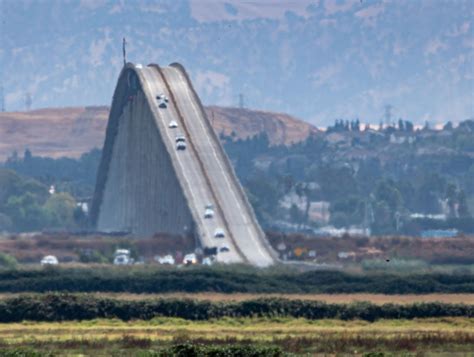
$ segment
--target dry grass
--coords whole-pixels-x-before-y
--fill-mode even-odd
[[[377,350],[381,348],[392,351],[408,350],[413,351],[470,351],[474,345],[474,320],[466,318],[423,319],[413,320],[381,320],[376,322],[328,320],[311,321],[302,319],[268,319],[258,318],[236,319],[224,319],[195,322],[171,318],[157,318],[150,321],[138,321],[126,322],[115,320],[97,320],[80,322],[46,323],[22,323],[0,324],[0,347],[33,346],[41,348],[72,349],[79,347],[94,349],[106,349],[116,345],[122,348],[146,348],[188,341],[209,344],[248,343],[275,344],[287,351],[301,353],[310,351],[330,353]]]

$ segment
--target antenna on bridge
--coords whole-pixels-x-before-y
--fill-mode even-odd
[[[126,64],[126,45],[127,43],[125,38],[124,36],[122,45],[123,55],[123,63],[125,67]]]
[[[2,54],[0,64],[0,108],[1,112],[5,112],[5,99],[3,82],[4,78],[3,77],[5,64],[3,60],[5,51],[5,41],[4,37],[5,31],[5,16],[4,1],[0,0],[0,51]]]

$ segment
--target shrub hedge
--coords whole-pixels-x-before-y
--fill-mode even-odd
[[[172,317],[190,320],[206,320],[227,317],[241,318],[246,317],[288,317],[312,319],[323,319],[327,318],[348,320],[353,319],[360,319],[368,321],[374,321],[378,319],[406,319],[436,317],[474,317],[474,305],[436,303],[417,303],[408,305],[390,304],[378,305],[366,302],[346,304],[330,304],[318,301],[278,299],[259,299],[237,302],[215,302],[185,299],[162,299],[131,301],[71,294],[42,294],[21,296],[0,301],[0,322],[18,322],[26,320],[35,321],[58,321],[87,320],[99,318],[117,318],[125,321],[137,319],[144,320],[149,320],[156,317]]]
[[[242,267],[226,267],[169,269],[124,267],[126,268],[68,268],[13,270],[0,270],[0,292],[119,292],[142,293],[192,292],[213,292],[234,293],[238,292],[261,293],[359,293],[410,294],[433,293],[474,293],[474,274],[467,274],[416,273],[403,275],[387,273],[352,274],[338,271],[312,271],[300,273],[280,270],[273,272],[269,269],[261,271],[257,269]]]
[[[284,352],[279,347],[252,345],[209,346],[199,344],[185,343],[163,348],[159,350],[145,350],[135,351],[135,354],[142,357],[281,357],[290,355]],[[46,357],[61,356],[65,354],[50,351],[36,351],[32,349],[16,348],[8,348],[0,350],[0,356],[5,357]]]

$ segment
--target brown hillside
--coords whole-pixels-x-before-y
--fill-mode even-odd
[[[272,145],[276,145],[283,144],[287,145],[301,141],[306,139],[309,135],[318,131],[314,126],[283,113],[277,113],[246,109],[218,107],[214,106],[210,106],[206,108],[207,114],[218,134],[222,132],[229,137],[233,131],[237,138],[243,138],[250,137],[262,132],[266,132]]]
[[[0,161],[4,161],[14,150],[21,154],[27,147],[36,155],[54,157],[66,156],[71,157],[77,157],[95,147],[102,147],[109,109],[107,106],[93,107],[50,108],[22,112],[10,112],[0,113]],[[267,133],[272,144],[288,144],[306,139],[308,135],[318,130],[309,124],[284,114],[233,108],[224,108],[211,106],[206,109],[216,131],[228,135],[234,132],[237,138],[245,138],[263,132]]]

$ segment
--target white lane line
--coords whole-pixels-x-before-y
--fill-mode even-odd
[[[207,198],[212,196],[211,192],[207,192],[209,189],[207,183],[202,179],[204,176],[204,172],[198,175],[198,171],[201,172],[200,167],[198,170],[196,163],[198,161],[192,148],[190,148],[189,153],[194,159],[189,160],[189,164],[192,168],[194,175],[199,182],[194,187],[199,188],[201,193],[206,192],[200,196],[204,198],[201,201],[203,208],[208,201],[213,201]],[[218,227],[223,227],[224,225],[221,217],[215,217],[209,224],[205,224],[208,222],[202,222],[202,226],[208,231],[209,235],[209,246],[219,245],[215,242],[211,240],[214,238],[213,233],[214,231],[211,227],[213,222],[215,226],[214,229]],[[231,257],[221,260],[225,262],[229,259],[236,261],[242,261],[236,254],[236,248],[232,241],[227,237],[225,237],[224,243],[233,249]],[[185,125],[180,120],[176,112],[175,114],[176,119],[181,125]],[[171,106],[167,110],[173,110],[175,113],[177,109]],[[163,91],[171,97],[171,94],[167,92],[167,87]],[[169,134],[170,140],[173,141],[172,135],[173,134]]]
[[[197,202],[196,197],[186,176],[183,164],[182,164],[180,159],[176,153],[175,152],[176,161],[180,167],[183,174],[184,179],[188,187],[193,200],[193,202]],[[146,78],[147,78],[146,82],[149,94],[152,93],[151,83],[153,82],[154,83],[152,76],[148,76],[148,74],[143,70],[141,70]],[[156,109],[154,105],[151,105],[152,108],[151,108],[157,118],[161,118],[160,114]],[[166,136],[170,139],[171,139],[168,134],[167,132],[165,135]],[[158,120],[158,124],[160,127],[160,120]],[[155,96],[151,94],[152,98]],[[154,103],[153,99],[151,103]],[[173,146],[172,144],[173,148],[174,150],[174,144]],[[166,132],[166,130],[163,131]]]
[[[200,125],[204,131],[208,135],[204,135],[209,144],[213,154],[216,159],[217,164],[218,164],[223,175],[227,185],[232,193],[237,204],[240,212],[244,214],[244,222],[251,238],[260,254],[267,259],[267,255],[261,249],[259,241],[255,240],[255,237],[251,229],[246,216],[246,211],[242,210],[242,208],[234,190],[232,188],[226,174],[226,170],[224,170],[220,161],[217,156],[216,151],[210,140],[209,135],[206,130],[202,121],[204,118],[202,120],[198,120]],[[184,91],[191,104],[196,115],[200,117],[199,113],[190,95],[186,85]],[[181,83],[185,83],[181,73],[177,69],[172,69],[177,72],[177,73]]]
[[[192,173],[191,177],[194,177],[198,180],[203,177],[198,175],[195,165],[195,161],[189,159],[188,165],[184,165],[181,161],[185,157],[176,153],[177,161],[181,168],[185,180],[193,199],[194,204],[196,205],[200,202],[205,202],[207,194],[203,194],[203,190],[199,190],[203,199],[198,200],[193,189],[191,189],[190,181],[187,179],[186,170],[185,168],[189,169]],[[166,129],[166,119],[168,116],[183,125],[180,121],[178,115],[175,115],[175,119],[169,111],[160,112],[158,109],[154,108],[157,113],[158,111],[158,118],[162,118],[161,122],[163,122],[165,128],[166,136],[170,141],[173,148],[175,148],[174,142],[173,133]],[[203,223],[200,223],[205,233],[208,233],[208,236],[204,237],[210,247],[216,244],[212,240],[213,236],[212,232],[212,228]],[[159,92],[167,93],[168,97],[170,95],[165,88],[161,88],[156,81],[152,78],[146,81],[150,92],[152,91],[151,84]],[[240,259],[231,256],[236,253],[235,252],[229,257],[225,257],[221,261],[225,262],[229,260],[240,261]],[[203,182],[198,182],[198,184],[193,186],[203,189],[206,186],[201,183]],[[223,256],[218,254],[218,260]],[[197,212],[199,216],[199,209],[196,209]],[[235,249],[232,243],[230,245]],[[170,106],[169,104],[168,110],[170,110]]]

